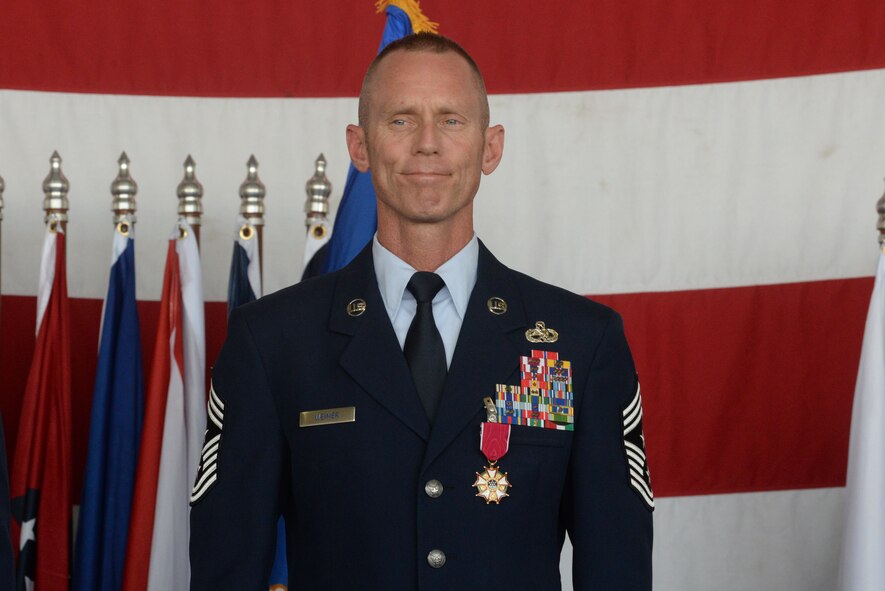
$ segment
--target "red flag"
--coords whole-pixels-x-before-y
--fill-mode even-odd
[[[43,250],[38,301],[38,326],[35,350],[24,395],[10,486],[12,500],[13,532],[18,558],[16,581],[16,590],[37,588],[41,591],[68,590],[69,568],[71,524],[71,369],[68,296],[66,282],[65,234],[48,228]]]
[[[175,249],[175,241],[170,239],[165,268],[157,337],[145,401],[145,412],[130,523],[123,588],[128,591],[145,590],[147,586],[152,544],[160,461],[163,442],[163,429],[167,398],[173,371],[178,371],[183,365],[182,338],[181,288],[178,256]]]
[[[205,359],[205,335],[199,251],[193,230],[183,219],[176,224],[175,235],[169,244],[161,305],[160,320],[152,370],[148,384],[141,447],[138,463],[122,589],[129,591],[166,591],[188,588],[190,575],[188,555],[190,494],[197,472],[199,457],[206,426]]]

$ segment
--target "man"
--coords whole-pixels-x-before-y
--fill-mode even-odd
[[[484,83],[472,59],[454,42],[432,35],[412,35],[388,46],[371,65],[361,90],[359,126],[347,126],[348,150],[357,169],[371,170],[378,201],[378,231],[372,243],[344,270],[285,289],[237,310],[231,315],[228,339],[215,366],[209,407],[210,429],[192,500],[192,589],[261,589],[271,566],[276,516],[286,517],[290,589],[560,590],[559,556],[566,531],[573,543],[573,588],[605,591],[651,589],[652,501],[642,438],[639,387],[619,316],[607,308],[505,268],[473,234],[472,205],[482,174],[493,173],[502,156],[504,129],[490,126]]]

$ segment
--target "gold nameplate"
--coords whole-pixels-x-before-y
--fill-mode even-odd
[[[300,413],[299,422],[299,427],[306,427],[344,423],[355,421],[355,406],[345,407],[306,411]]]

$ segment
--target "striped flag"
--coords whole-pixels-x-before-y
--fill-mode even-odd
[[[829,591],[837,588],[852,400],[876,261],[869,243],[870,195],[880,193],[885,157],[885,40],[877,28],[885,19],[882,0],[800,3],[771,0],[620,3],[597,0],[540,5],[536,0],[467,3],[422,0],[421,6],[475,57],[486,79],[493,123],[503,123],[507,134],[503,163],[482,183],[474,205],[475,232],[504,264],[607,304],[620,311],[642,381],[643,423],[656,495],[654,585],[657,591],[762,589]],[[120,11],[89,0],[73,11],[45,11],[35,2],[7,2],[0,25],[0,164],[7,187],[3,258],[2,406],[13,460],[20,400],[30,360],[20,344],[32,336],[36,290],[27,279],[40,258],[40,238],[23,221],[37,205],[32,198],[15,198],[15,189],[43,178],[44,153],[56,147],[82,155],[66,164],[78,178],[78,242],[69,242],[74,340],[91,344],[74,350],[75,387],[74,410],[86,406],[92,393],[93,329],[99,325],[108,267],[94,262],[95,238],[105,234],[107,180],[102,167],[130,145],[156,187],[177,185],[181,153],[200,153],[207,211],[223,211],[249,152],[262,152],[263,181],[274,194],[293,195],[319,150],[326,154],[331,183],[344,188],[348,158],[342,130],[356,119],[360,80],[378,44],[379,19],[349,3],[256,0],[246,19],[237,11],[205,11],[196,3],[122,1]],[[170,202],[156,198],[139,202],[139,286],[145,331],[155,332],[162,274],[144,271],[163,268]],[[231,243],[228,221],[206,222],[202,240],[210,359],[222,344]],[[281,199],[281,211],[265,225],[264,291],[276,291],[299,280],[301,235],[291,231],[301,200]],[[250,38],[249,52],[229,39],[245,25],[264,31]],[[570,589],[568,540],[563,549],[562,589]],[[139,66],[137,77],[108,57],[123,55]],[[74,457],[86,457],[84,436],[74,440]],[[289,34],[310,13],[311,26]]]
[[[180,218],[168,243],[158,331],[145,402],[145,413],[126,557],[123,585],[125,591],[163,591],[187,589],[189,582],[188,546],[189,542],[189,498],[197,471],[199,454],[206,425],[205,394],[205,341],[201,270],[198,246],[192,228]]]
[[[80,508],[73,568],[72,587],[75,591],[116,591],[121,587],[138,451],[140,443],[143,412],[143,385],[140,330],[135,291],[135,257],[134,226],[130,219],[117,224],[113,237],[109,285],[105,301],[91,415],[87,459]]]
[[[71,522],[71,360],[68,299],[66,273],[66,237],[61,223],[49,222],[44,236],[37,304],[37,339],[22,406],[11,483],[11,495],[13,519],[13,540],[17,541],[18,561],[16,575],[16,590],[60,591],[68,589]]]
[[[885,589],[885,250],[879,257],[876,277],[866,322],[853,406],[846,487],[846,518],[839,586],[841,591],[880,591]]]

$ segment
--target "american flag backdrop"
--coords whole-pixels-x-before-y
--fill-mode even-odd
[[[642,383],[645,433],[655,499],[655,588],[661,590],[831,590],[837,583],[852,398],[877,257],[874,207],[885,177],[885,4],[879,0],[710,2],[706,0],[553,3],[423,0],[423,12],[474,55],[486,77],[493,121],[507,129],[503,163],[481,186],[476,202],[476,233],[506,265],[611,305],[622,313]],[[369,0],[326,2],[259,0],[223,3],[35,0],[5,3],[0,20],[0,174],[5,180],[0,288],[0,398],[11,462],[34,337],[40,246],[43,240],[42,183],[56,149],[71,187],[67,242],[72,350],[73,492],[81,491],[112,222],[109,187],[124,149],[138,185],[137,291],[146,375],[151,367],[169,228],[176,219],[176,189],[189,153],[204,188],[201,250],[209,365],[224,339],[231,226],[250,154],[256,155],[267,191],[262,263],[265,294],[298,281],[302,272],[304,187],[319,152],[325,154],[335,208],[348,170],[344,125],[356,121],[361,74],[377,51],[384,20]],[[563,554],[564,588],[572,555],[568,545]]]

